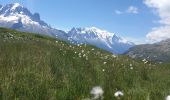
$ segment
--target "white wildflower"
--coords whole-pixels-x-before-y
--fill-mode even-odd
[[[91,94],[93,95],[93,99],[95,100],[98,99],[102,100],[103,99],[103,95],[104,91],[103,90],[100,86],[95,86],[97,87],[93,87],[90,93]]]
[[[130,67],[132,67],[132,64],[130,64]]]
[[[81,56],[81,53],[77,54],[80,56]]]
[[[166,98],[166,100],[170,100],[170,96],[169,94]]]
[[[105,56],[104,59],[108,59],[108,56]]]
[[[113,58],[116,58],[116,55],[112,55]]]
[[[106,64],[108,62],[103,62],[103,64]]]
[[[85,57],[87,55],[85,54],[82,56]]]
[[[147,64],[148,62],[149,61],[145,61],[144,64]]]
[[[83,53],[84,53],[84,50],[80,51]]]
[[[124,93],[120,91],[116,91],[118,92],[115,92],[114,96],[116,97],[120,97],[124,95]]]
[[[86,60],[88,60],[88,56],[86,56]]]
[[[147,60],[145,59],[141,60],[144,62]]]

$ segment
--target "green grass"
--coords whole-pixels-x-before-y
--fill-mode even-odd
[[[19,32],[12,30],[0,28],[0,100],[81,100],[91,97],[90,93],[91,89],[95,86],[101,86],[104,91],[104,100],[118,100],[118,99],[114,97],[114,93],[118,90],[124,91],[124,96],[121,98],[119,100],[164,100],[166,96],[170,94],[170,64],[161,64],[157,65],[153,63],[151,64],[145,64],[141,61],[136,61],[129,58],[125,56],[121,56],[113,57],[112,54],[88,45],[81,45],[81,47],[74,45],[52,38],[35,34]],[[78,54],[83,51],[85,52],[80,54],[86,54],[87,58],[82,55],[80,58]],[[134,68],[132,70],[130,65]],[[104,62],[108,62],[105,65]]]

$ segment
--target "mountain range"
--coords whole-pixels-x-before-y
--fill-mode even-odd
[[[13,3],[15,4],[8,4],[4,6],[1,5],[0,8],[0,26],[3,27],[14,29],[26,32],[30,32],[37,33],[45,35],[47,35],[55,37],[57,35],[58,37],[59,35],[61,39],[66,39],[67,37],[64,31],[58,30],[49,26],[49,25],[40,19],[40,15],[37,13],[32,14],[28,9],[18,3]]]
[[[138,45],[133,47],[128,50],[128,52],[124,53],[127,55],[133,58],[142,59],[143,59],[147,60],[161,63],[164,62],[170,62],[170,39],[166,39],[168,40],[164,40],[160,42],[152,44],[148,44]]]
[[[94,45],[100,48],[104,48],[104,49],[113,53],[119,54],[123,53],[127,50],[134,45],[133,43],[121,38],[122,37],[118,37],[116,34],[108,32],[104,30],[99,29],[95,27],[92,27],[88,28],[72,28],[68,33],[68,35],[72,40],[77,41],[80,43],[82,43]]]
[[[53,28],[41,19],[39,14],[37,13],[32,13],[26,8],[18,3],[13,3],[15,4],[8,4],[4,6],[0,5],[0,26],[26,32],[31,32],[46,35],[58,38],[59,39],[72,42],[72,43],[81,44],[90,44],[116,54],[121,54],[128,50],[130,47],[134,46],[134,43],[128,41],[120,37],[113,33],[108,32],[104,30],[99,29],[94,27],[84,28],[73,28],[68,32],[63,31],[58,29]]]

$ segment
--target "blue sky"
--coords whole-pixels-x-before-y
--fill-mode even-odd
[[[73,27],[89,27],[93,26],[102,29],[115,33],[118,35],[136,42],[141,43],[145,41],[146,39],[146,34],[151,31],[153,27],[156,27],[160,25],[160,24],[156,22],[159,18],[160,17],[155,14],[154,14],[152,9],[150,8],[145,4],[144,5],[144,0],[0,0],[0,4],[4,5],[6,4],[13,3],[17,2],[25,6],[29,9],[34,13],[36,12],[40,13],[42,19],[53,27],[64,30],[68,30],[72,28]],[[127,10],[131,8],[137,8],[135,9]]]

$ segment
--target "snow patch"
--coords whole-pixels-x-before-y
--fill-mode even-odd
[[[16,8],[20,6],[20,4],[18,3],[14,3],[12,8],[11,9],[11,10],[15,10]]]

